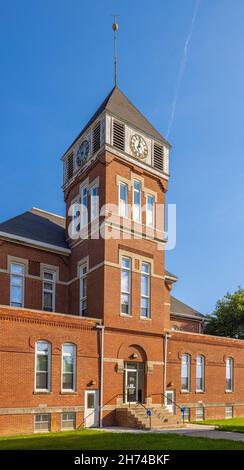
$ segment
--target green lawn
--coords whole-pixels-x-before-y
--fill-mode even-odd
[[[8,437],[0,438],[0,450],[91,450],[217,450],[244,450],[244,442],[239,442],[224,440],[213,440],[205,438],[194,438],[186,436],[173,434],[145,433],[136,434],[128,433],[115,433],[91,430],[83,430],[79,431],[33,435],[29,436]]]
[[[232,419],[212,420],[207,420],[199,422],[197,423],[200,424],[207,424],[214,425],[218,426],[218,430],[227,431],[240,432],[244,432],[244,418],[232,418]]]

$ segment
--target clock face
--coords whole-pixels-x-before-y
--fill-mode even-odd
[[[132,136],[130,144],[132,152],[134,153],[137,158],[145,159],[147,157],[148,153],[148,148],[146,143],[142,136],[136,134]]]
[[[76,159],[78,167],[85,163],[86,160],[88,156],[89,152],[89,142],[86,140],[84,140],[80,145],[78,149],[77,155],[77,159]]]

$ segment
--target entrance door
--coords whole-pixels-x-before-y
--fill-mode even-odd
[[[144,368],[142,363],[129,363],[129,362],[125,364],[125,402],[130,403],[143,402],[143,395],[144,373]]]
[[[173,413],[174,413],[175,410],[174,401],[175,394],[174,391],[166,391],[166,406],[169,411]]]
[[[85,427],[97,427],[98,425],[99,410],[98,407],[98,390],[86,390],[85,393],[85,408],[84,421]]]

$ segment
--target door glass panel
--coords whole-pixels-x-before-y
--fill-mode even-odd
[[[94,409],[95,407],[95,394],[93,393],[88,393],[87,396],[87,408],[90,409]]]

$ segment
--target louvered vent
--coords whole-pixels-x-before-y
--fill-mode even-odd
[[[125,145],[125,127],[123,124],[116,121],[113,121],[113,146],[119,149],[124,151]]]
[[[100,146],[100,120],[97,125],[94,127],[93,132],[93,153],[95,153],[99,150]]]
[[[164,170],[164,160],[163,147],[162,147],[158,145],[154,144],[154,168],[158,170],[163,172]]]
[[[73,154],[69,155],[69,156],[66,161],[66,181],[70,179],[71,178],[72,178],[74,171],[74,167]]]

